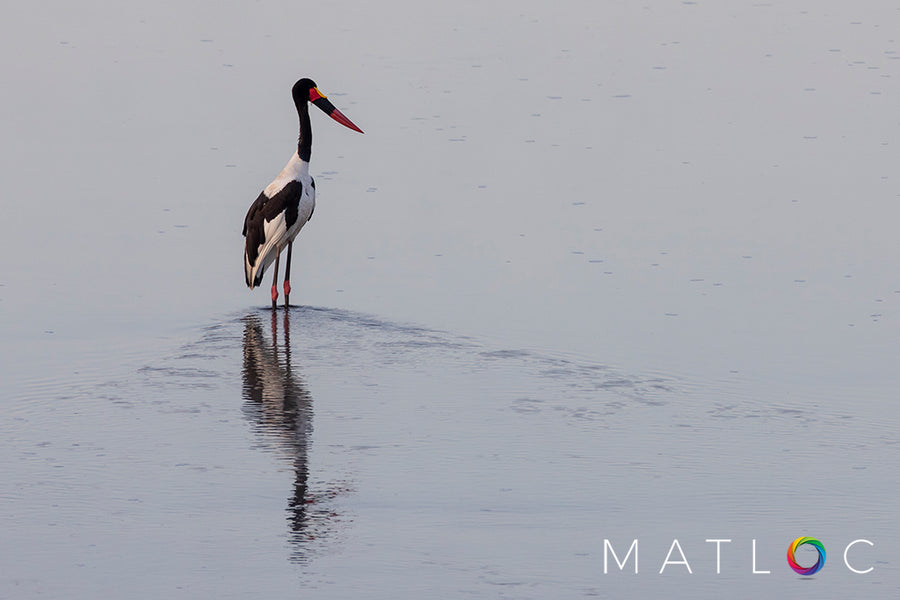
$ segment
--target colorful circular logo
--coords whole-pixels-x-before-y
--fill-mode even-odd
[[[791,568],[800,575],[809,576],[815,574],[824,566],[826,558],[826,552],[822,543],[817,539],[810,537],[801,537],[794,540],[790,545],[787,551],[787,560]],[[818,551],[818,558],[815,564],[810,567],[803,567],[795,560],[795,552],[798,547],[808,544],[812,546]]]

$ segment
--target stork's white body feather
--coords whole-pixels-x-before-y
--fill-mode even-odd
[[[293,180],[300,181],[306,189],[307,182],[311,180],[309,173],[309,163],[300,159],[296,150],[287,164],[275,179],[266,187],[264,191],[269,198],[273,197],[284,188],[286,184]]]

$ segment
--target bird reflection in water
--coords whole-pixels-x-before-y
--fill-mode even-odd
[[[295,476],[293,491],[287,509],[293,549],[291,559],[298,562],[306,562],[312,544],[333,528],[337,515],[326,503],[342,492],[340,486],[323,494],[311,494],[309,488],[308,452],[312,433],[312,398],[300,374],[294,372],[291,359],[290,338],[290,322],[291,310],[271,311],[271,338],[267,339],[262,322],[256,313],[244,318],[243,353],[243,411],[261,438],[263,447],[274,451],[292,464]],[[280,315],[282,323],[281,339],[279,340],[278,321]]]

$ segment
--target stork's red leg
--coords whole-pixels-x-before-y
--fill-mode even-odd
[[[292,242],[289,242],[288,246],[286,266],[285,277],[284,281],[283,286],[285,297],[285,307],[289,307],[289,295],[291,290],[290,281],[289,283],[290,275],[291,264],[292,248]]]
[[[273,281],[271,289],[272,305],[273,310],[277,308],[277,302],[278,296],[277,283],[279,267],[280,255],[280,251],[276,256],[275,265],[273,275]]]

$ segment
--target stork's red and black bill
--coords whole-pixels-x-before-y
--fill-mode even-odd
[[[351,129],[360,133],[365,133],[357,126],[331,103],[324,94],[321,93],[315,86],[309,89],[309,100],[315,105],[337,122]]]

